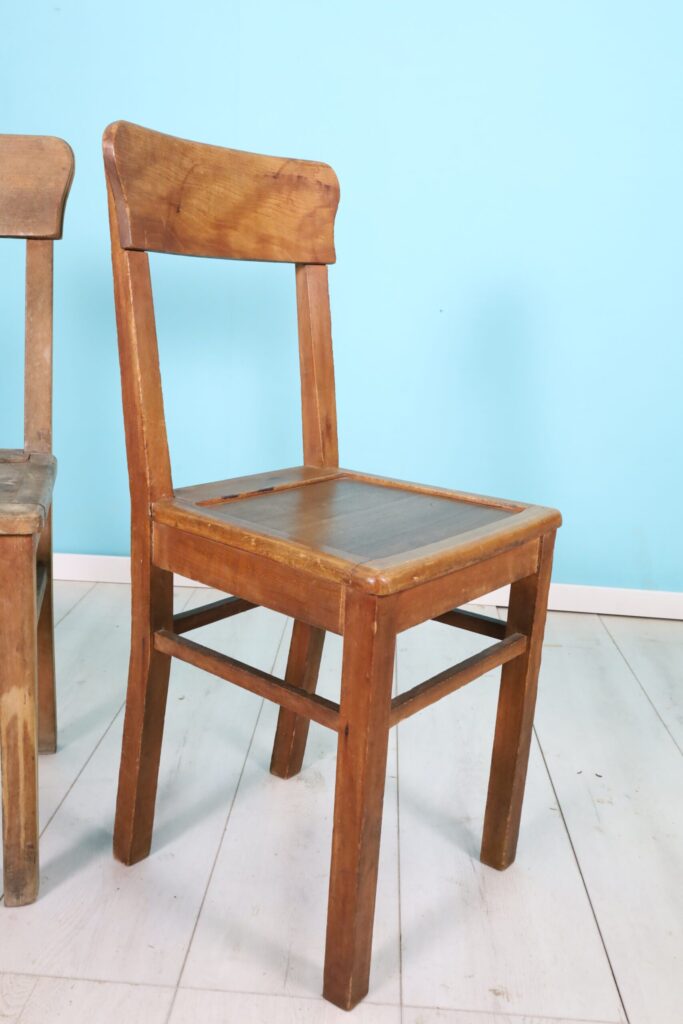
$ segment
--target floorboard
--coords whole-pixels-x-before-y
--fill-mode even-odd
[[[337,739],[332,732],[312,723],[303,771],[296,777],[286,781],[268,774],[277,713],[276,705],[265,702],[182,978],[182,986],[313,997],[321,993]],[[373,964],[369,1001],[400,1004],[395,739],[392,735],[384,811]],[[338,699],[341,667],[341,639],[328,633],[325,643],[318,692],[331,699]],[[283,645],[277,671],[283,673],[287,646]]]
[[[680,882],[683,859],[683,623],[558,613],[549,617],[518,860],[503,874],[482,866],[478,859],[499,673],[495,672],[401,724],[392,734],[386,792],[371,993],[350,1017],[320,999],[330,847],[336,737],[313,724],[303,772],[285,783],[268,772],[277,708],[179,662],[173,666],[152,855],[131,869],[112,860],[111,840],[128,658],[130,598],[127,585],[57,582],[55,589],[59,753],[40,757],[42,894],[32,907],[0,910],[0,1024],[226,1024],[333,1024],[348,1019],[373,1024],[618,1024],[682,1024],[683,887]],[[257,609],[196,632],[197,639],[269,671],[284,672],[290,626],[275,613]],[[397,686],[403,690],[485,645],[484,639],[430,622],[399,636]],[[338,699],[342,641],[333,635],[326,640],[319,693]],[[217,596],[205,589],[179,588],[176,606],[203,604]]]
[[[41,897],[36,904],[14,910],[4,908],[1,920],[13,941],[0,943],[0,969],[94,980],[176,985],[259,710],[258,699],[179,662],[173,667],[162,757],[153,850],[150,858],[129,869],[112,859],[111,838],[123,715],[117,717],[41,838]],[[285,622],[260,609],[206,628],[205,635],[243,658],[252,657],[258,666],[271,671]],[[203,590],[197,602],[208,599]]]
[[[535,744],[532,748],[517,860],[505,873],[481,865],[479,855],[500,670],[495,671],[399,725],[400,840],[403,995],[405,1004],[492,1013],[617,1021],[623,1020],[610,969],[543,761]],[[403,689],[485,647],[491,641],[436,623],[427,623],[399,637],[399,690]]]
[[[597,617],[557,612],[549,617],[543,667],[543,683],[536,716],[537,732],[630,1024],[680,1024],[683,1002],[683,890],[681,868],[683,861],[683,761],[664,724]]]
[[[683,621],[602,616],[601,621],[679,748],[683,753]]]

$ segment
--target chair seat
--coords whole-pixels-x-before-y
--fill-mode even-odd
[[[0,449],[0,535],[23,535],[40,533],[44,527],[51,504],[56,471],[56,459],[50,454],[14,450]]]
[[[295,562],[314,574],[360,587],[377,594],[387,594],[464,567],[541,535],[560,524],[560,516],[555,510],[401,482],[347,471],[306,466],[176,490],[173,498],[160,500],[153,506],[153,521],[289,564]]]

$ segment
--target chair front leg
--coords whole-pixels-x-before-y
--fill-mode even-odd
[[[529,756],[550,581],[555,533],[544,535],[541,541],[538,569],[535,575],[512,584],[506,634],[519,632],[529,637],[526,652],[503,666],[501,681],[481,853],[481,862],[500,870],[507,868],[515,859]]]
[[[133,538],[131,563],[132,607],[131,645],[128,684],[114,833],[114,855],[125,864],[132,864],[148,856],[151,846],[158,775],[170,670],[170,656],[160,653],[154,649],[153,636],[157,629],[171,629],[173,616],[173,575],[152,565],[147,535],[139,539]]]
[[[315,692],[323,648],[325,632],[300,621],[294,621],[285,679],[288,684],[299,687],[309,693]],[[279,714],[270,768],[271,773],[284,779],[294,776],[301,770],[304,756],[310,721],[306,716],[298,715],[282,707]]]
[[[37,561],[45,566],[47,573],[44,595],[37,626],[38,670],[38,745],[40,753],[54,753],[57,748],[57,726],[54,640],[53,601],[52,517],[50,512],[38,544]]]
[[[332,849],[323,996],[346,1011],[353,1008],[368,991],[386,765],[396,633],[388,602],[350,589],[347,594]]]
[[[37,898],[39,881],[38,783],[37,776],[37,675],[35,538],[31,536],[10,536],[0,538],[0,566],[3,578],[3,586],[0,595],[0,751],[2,762],[2,796],[4,864],[4,898],[6,906],[19,906],[33,902]]]

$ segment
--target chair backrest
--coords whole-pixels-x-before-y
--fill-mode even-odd
[[[67,143],[57,138],[40,136],[0,135],[0,237],[26,238],[26,292],[24,414],[24,445],[27,450],[49,452],[52,445],[52,348],[53,240],[61,237],[65,204],[74,174],[74,156]]]
[[[338,462],[336,416],[327,269],[335,259],[333,228],[339,197],[338,181],[331,167],[321,163],[259,155],[187,141],[121,121],[104,130],[103,149],[109,201],[112,254],[129,469],[133,502],[144,503],[173,493],[161,387],[148,251],[229,259],[295,263],[301,379],[304,463],[317,466],[335,466]]]

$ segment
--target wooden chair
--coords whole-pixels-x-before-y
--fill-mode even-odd
[[[323,996],[350,1010],[368,991],[384,783],[389,727],[499,665],[503,670],[481,857],[485,863],[502,870],[514,860],[527,766],[555,532],[562,519],[554,510],[381,478],[339,469],[327,265],[334,262],[333,227],[339,193],[335,173],[325,164],[263,156],[184,141],[120,121],[105,130],[104,145],[132,512],[132,648],[114,838],[114,855],[129,865],[149,854],[170,663],[172,655],[281,705],[270,771],[286,779],[300,771],[310,719],[339,733]],[[295,264],[303,422],[303,466],[174,490],[171,479],[147,251]],[[279,679],[188,639],[187,631],[261,604],[295,619],[285,679]],[[484,651],[391,700],[396,633],[430,618],[482,634],[497,641]],[[314,694],[326,629],[344,636],[340,704]],[[173,571],[234,595],[196,610],[173,615]],[[513,586],[507,624],[454,608],[508,582]]]
[[[0,450],[0,750],[2,758],[2,786],[5,905],[16,906],[35,901],[38,891],[37,749],[47,753],[56,751],[56,726],[53,627],[51,505],[56,466],[52,451],[52,334],[53,240],[61,238],[64,207],[74,172],[74,159],[69,145],[58,138],[34,136],[0,135],[0,237],[26,238],[26,280],[24,446],[23,450]]]

